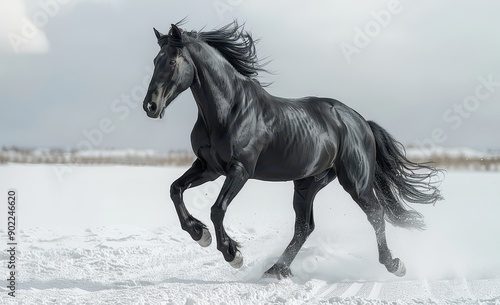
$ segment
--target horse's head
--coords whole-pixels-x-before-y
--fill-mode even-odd
[[[154,72],[142,107],[150,118],[162,118],[166,107],[182,92],[191,86],[195,77],[195,67],[184,45],[181,31],[176,25],[172,25],[170,32],[166,36],[154,29],[154,31],[161,49],[154,60]]]

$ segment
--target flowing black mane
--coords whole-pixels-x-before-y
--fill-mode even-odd
[[[243,26],[241,26],[235,21],[216,30],[201,32],[185,32],[183,33],[191,37],[200,39],[219,51],[226,60],[240,73],[245,76],[252,77],[256,77],[260,71],[266,71],[263,67],[264,65],[259,62],[256,54],[255,41],[249,32],[245,31]]]

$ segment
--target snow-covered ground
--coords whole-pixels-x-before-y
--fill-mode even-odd
[[[226,263],[214,244],[203,249],[181,229],[169,196],[169,184],[184,172],[185,168],[106,166],[74,166],[66,168],[50,165],[18,165],[0,165],[1,204],[0,209],[0,304],[371,304],[500,304],[500,172],[448,172],[442,185],[444,200],[433,206],[413,206],[426,216],[427,231],[411,231],[387,226],[388,242],[393,254],[405,262],[408,274],[401,279],[389,274],[378,261],[374,232],[362,212],[335,181],[321,192],[315,202],[316,229],[292,265],[293,278],[281,281],[269,281],[260,278],[262,272],[271,266],[287,245],[293,233],[292,183],[269,183],[251,180],[230,206],[225,222],[228,233],[243,246],[244,266],[238,271]],[[7,295],[7,204],[7,188],[16,188],[18,192],[18,219],[17,288],[15,300]],[[218,180],[186,192],[185,200],[189,210],[213,230],[209,217],[210,208],[223,180]]]

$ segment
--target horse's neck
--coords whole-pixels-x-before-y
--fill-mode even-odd
[[[243,87],[244,77],[239,74],[221,55],[216,53],[217,52],[206,48],[191,54],[192,58],[197,70],[197,82],[191,88],[193,94],[198,105],[199,110],[207,125],[213,125],[208,128],[224,127],[227,123],[229,114],[234,104],[241,102],[237,96],[244,95],[245,88]]]

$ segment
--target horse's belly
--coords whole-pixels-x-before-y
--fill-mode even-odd
[[[308,177],[321,175],[327,170],[332,168],[339,147],[332,141],[325,141],[316,146],[311,143],[302,143],[302,145],[289,145],[273,147],[262,152],[257,163],[254,177],[259,180],[278,181],[285,181],[296,180]]]

